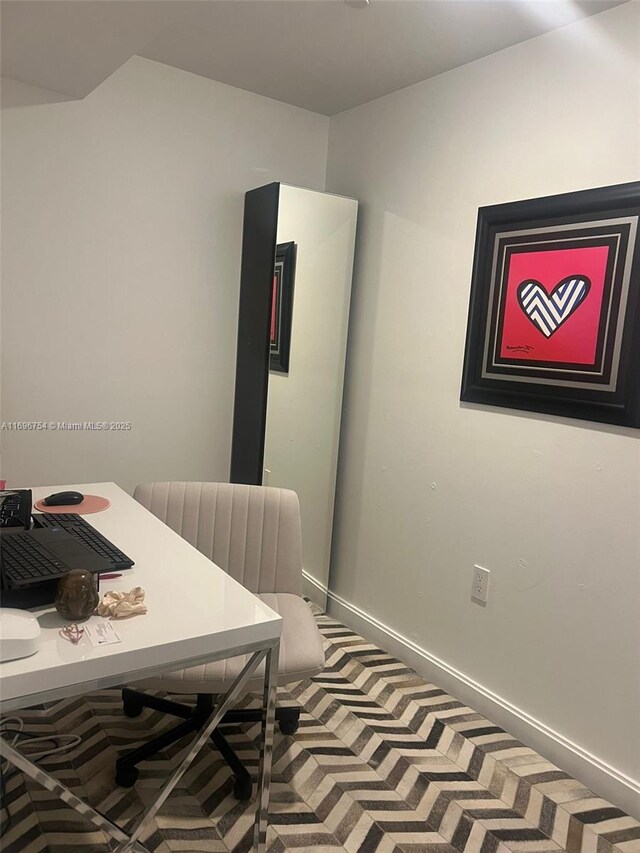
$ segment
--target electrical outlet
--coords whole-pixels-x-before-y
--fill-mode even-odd
[[[486,603],[488,599],[489,586],[490,570],[474,564],[473,574],[473,578],[471,596],[472,600],[483,603]]]

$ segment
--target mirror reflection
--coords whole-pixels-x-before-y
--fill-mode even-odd
[[[344,374],[357,211],[357,202],[352,199],[281,184],[278,209],[276,262],[270,331],[271,343],[265,438],[263,484],[294,489],[300,498],[306,585],[305,594],[323,605],[328,579]]]

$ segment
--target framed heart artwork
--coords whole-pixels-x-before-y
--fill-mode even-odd
[[[461,400],[640,428],[640,182],[479,208],[462,385]]]
[[[270,360],[269,369],[276,372],[285,373],[289,372],[293,302],[293,292],[296,256],[296,242],[288,242],[276,245],[276,256],[272,292],[272,299],[270,329]]]

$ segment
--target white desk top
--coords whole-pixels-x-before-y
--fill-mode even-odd
[[[148,614],[113,621],[122,642],[95,648],[85,636],[76,647],[59,635],[59,630],[65,623],[52,606],[35,611],[42,629],[40,650],[32,657],[0,663],[0,709],[7,711],[70,695],[76,695],[205,661],[253,643],[264,643],[281,635],[281,617],[180,537],[113,483],[39,487],[33,489],[34,502],[54,492],[72,490],[108,497],[112,503],[110,509],[86,516],[86,520],[135,561],[134,568],[122,571],[122,578],[100,582],[100,594],[112,589],[128,591],[135,586],[144,587]],[[85,624],[103,621],[102,617],[92,616]]]

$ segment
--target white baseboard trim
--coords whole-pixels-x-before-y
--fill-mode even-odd
[[[427,651],[332,591],[325,588],[328,613],[372,642],[412,667],[418,673],[500,726],[580,781],[604,799],[608,800],[636,818],[640,820],[640,783],[570,740],[457,669]],[[306,576],[308,586],[316,588],[316,594],[324,589],[312,576]]]
[[[328,591],[327,587],[303,569],[302,572],[303,579],[302,584],[303,595],[325,610],[327,606],[327,599]]]

